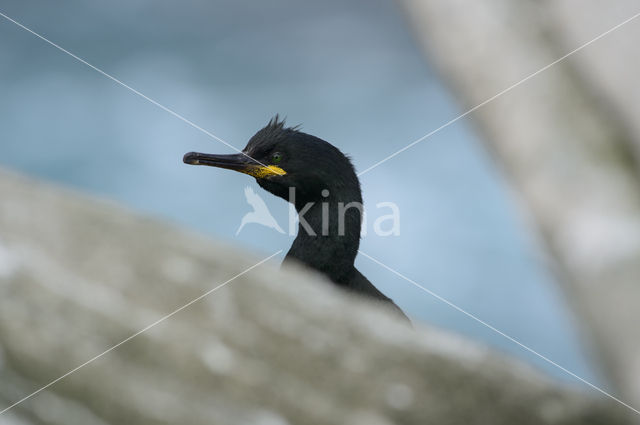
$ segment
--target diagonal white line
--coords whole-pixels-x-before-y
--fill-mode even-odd
[[[594,389],[636,413],[640,415],[640,411],[612,395],[599,387],[584,379],[562,366],[505,333],[465,310],[448,300],[428,289],[383,263],[360,250],[358,252],[369,259],[396,275],[458,311],[493,331],[531,353]]]
[[[632,21],[640,16],[640,12],[618,24],[596,37],[578,47],[566,54],[515,83],[456,117],[447,122],[404,147],[398,150],[359,173],[358,176],[361,176],[396,156],[449,126],[503,95],[527,81],[533,78],[543,72],[602,38],[626,24]]]
[[[1,12],[0,13],[1,16],[44,41],[59,50],[65,53],[80,62],[106,77],[163,110],[210,137],[222,143],[237,152],[251,159],[262,166],[266,167],[267,165],[253,158],[216,135],[199,126],[171,109],[163,105],[102,70],[91,64],[81,58],[41,35]]]
[[[42,391],[48,388],[70,375],[119,347],[134,338],[143,333],[202,299],[258,266],[259,266],[283,251],[278,249],[278,251],[234,276],[223,283],[215,287],[166,315],[137,332],[133,334],[106,350],[52,381],[37,390],[26,396],[0,411],[0,415],[6,412],[14,407],[31,398]]]

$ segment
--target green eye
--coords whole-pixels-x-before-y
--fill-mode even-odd
[[[273,154],[271,158],[272,163],[276,163],[275,164],[279,163],[282,159],[282,154],[278,152],[277,152]]]

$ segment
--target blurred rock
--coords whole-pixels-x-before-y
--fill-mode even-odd
[[[343,425],[424,424],[625,424],[624,409],[609,400],[561,387],[524,365],[455,336],[428,328],[413,329],[385,310],[341,292],[317,276],[296,269],[278,270],[274,260],[241,274],[261,259],[130,212],[106,202],[91,200],[59,188],[0,171],[0,410],[84,363],[212,289],[220,288],[0,415],[0,424],[59,424],[70,425],[135,424],[339,424]]]
[[[638,14],[637,1],[619,0],[605,4],[594,0],[566,0],[515,2],[507,0],[488,0],[477,2],[458,0],[434,1],[402,0],[418,38],[467,109],[482,105],[469,116],[484,133],[486,142],[509,176],[517,193],[546,242],[557,275],[589,338],[622,399],[640,408],[640,224],[640,123],[638,119],[640,56],[636,53],[640,31],[640,17],[620,27],[558,63],[563,56]]]

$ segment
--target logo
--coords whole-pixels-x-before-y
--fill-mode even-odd
[[[246,201],[254,209],[242,217],[240,225],[236,232],[236,237],[247,224],[258,224],[275,230],[282,234],[286,233],[280,226],[269,210],[265,202],[251,187],[247,186],[244,191]],[[378,217],[373,224],[374,233],[379,236],[398,236],[400,232],[400,214],[398,206],[392,202],[381,202],[376,204],[376,209],[388,208],[390,213]],[[295,190],[292,186],[289,191],[289,235],[295,236],[299,223],[300,231],[304,231],[311,236],[317,236],[304,217],[317,203],[309,202],[297,212],[292,206],[295,202]],[[337,205],[338,235],[344,235],[344,220],[346,211],[351,208],[357,208],[362,215],[361,237],[367,236],[367,216],[361,203],[357,202],[344,203],[339,201]],[[322,235],[328,234],[329,224],[329,202],[323,202],[319,204],[322,211]],[[322,196],[327,199],[330,195],[329,190],[322,190]]]
[[[276,230],[280,233],[285,234],[284,230],[280,227],[268,208],[263,199],[257,194],[254,191],[251,187],[247,186],[244,191],[247,203],[253,207],[253,211],[248,213],[243,216],[239,227],[236,232],[236,237],[246,224],[253,223],[262,225]]]

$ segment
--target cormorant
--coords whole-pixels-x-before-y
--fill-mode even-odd
[[[229,169],[253,176],[263,189],[294,204],[299,216],[299,227],[297,236],[287,254],[283,263],[296,260],[322,273],[340,287],[384,303],[406,318],[401,309],[389,298],[382,293],[364,276],[355,268],[354,263],[359,246],[363,210],[360,183],[350,159],[333,145],[317,137],[301,132],[298,127],[286,127],[285,122],[276,115],[269,123],[252,137],[240,154],[220,155],[191,152],[185,154],[183,160],[185,164],[210,166]]]

